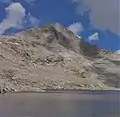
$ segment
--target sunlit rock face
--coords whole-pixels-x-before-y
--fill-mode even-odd
[[[47,89],[120,89],[120,62],[116,59],[111,59],[118,55],[117,54],[108,50],[101,50],[98,46],[89,44],[90,43],[85,42],[82,38],[77,36],[72,32],[67,29],[59,23],[55,23],[38,28],[34,28],[18,33],[13,36],[0,36],[0,92],[31,91],[43,91]]]

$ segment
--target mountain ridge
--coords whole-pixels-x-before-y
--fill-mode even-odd
[[[119,69],[120,65],[118,60],[110,59],[109,56],[105,56],[100,54],[101,50],[99,47],[90,44],[86,42],[81,38],[79,38],[70,31],[60,24],[58,23],[55,23],[38,28],[32,28],[22,32],[16,34],[12,36],[0,36],[0,86],[1,91],[9,92],[30,91],[44,91],[48,89],[91,89],[95,90],[99,89],[106,90],[113,89],[118,90],[120,87],[120,82],[119,84],[120,78]]]

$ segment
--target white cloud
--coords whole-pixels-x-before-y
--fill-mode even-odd
[[[89,41],[95,40],[99,40],[99,34],[100,33],[96,32],[95,33],[88,37]]]
[[[38,0],[24,0],[29,3],[37,1]]]
[[[5,7],[6,13],[6,18],[4,19],[3,20],[0,24],[0,34],[4,33],[6,30],[12,27],[17,28],[24,28],[22,27],[23,19],[25,16],[25,10],[23,6],[19,3],[13,3],[10,5],[6,8]]]
[[[90,15],[91,23],[94,27],[99,28],[103,30],[104,30],[108,29],[117,34],[120,34],[120,7],[119,9],[120,4],[120,0],[73,0],[73,3],[77,3],[76,5],[77,11],[76,9],[77,13],[82,13],[87,10],[90,9],[91,11]]]
[[[27,16],[25,21],[28,25],[28,27],[34,26],[35,27],[39,25],[40,21],[36,18],[34,17],[29,13]]]
[[[0,0],[0,2],[5,3],[10,3],[12,1],[10,0]]]
[[[14,1],[14,0],[0,0],[0,2],[5,3],[10,3]],[[29,4],[36,2],[38,0],[23,0],[26,1],[27,3],[31,3]],[[17,1],[19,0],[16,0]]]
[[[27,23],[32,26],[39,24],[38,20],[31,15],[30,16],[30,12],[28,16],[29,17],[28,19],[30,20],[25,19],[26,15],[25,12],[25,8],[19,3],[13,3],[11,4],[6,8],[5,7],[6,15],[6,16],[0,24],[0,34],[2,34],[7,30],[10,28],[14,28],[21,29],[25,28],[25,22],[29,22]]]
[[[9,0],[1,0],[5,3],[11,3],[13,1]]]
[[[84,30],[84,29],[81,23],[79,22],[77,22],[72,24],[67,28],[70,30],[75,34],[77,35],[78,33]]]

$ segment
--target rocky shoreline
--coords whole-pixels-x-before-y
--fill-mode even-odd
[[[73,92],[120,92],[120,89],[114,88],[116,89],[112,88],[105,89],[103,88],[104,89],[96,88],[98,89],[86,88],[81,88],[83,89],[78,88],[74,89],[76,88],[67,89],[63,88],[59,89],[28,89],[27,91],[27,87],[25,90],[15,90],[11,88],[11,90],[10,90],[7,88],[0,88],[0,94],[13,93],[63,93],[68,92],[66,93]]]

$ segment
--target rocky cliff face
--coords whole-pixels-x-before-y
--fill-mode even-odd
[[[72,33],[72,32],[68,30],[63,26],[57,23],[49,25],[39,28],[35,28],[27,30],[28,31],[18,33],[13,36],[0,36],[0,88],[1,92],[29,91],[43,91],[47,89],[120,89],[120,61],[113,59],[109,56],[100,55],[101,49],[96,46],[91,45],[87,43],[81,38],[79,38]]]

